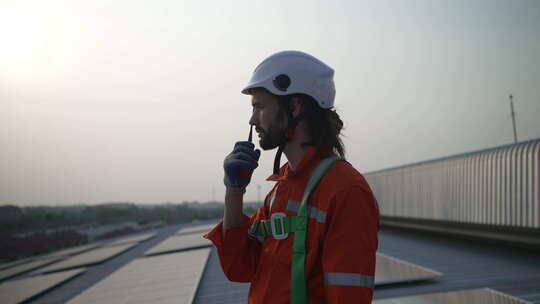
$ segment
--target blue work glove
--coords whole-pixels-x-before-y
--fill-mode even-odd
[[[255,150],[254,144],[248,141],[241,141],[236,143],[232,152],[224,159],[224,170],[225,174],[224,179],[224,183],[227,188],[232,188],[238,190],[243,190],[249,183],[254,169],[258,167],[258,162],[260,155],[260,150]]]

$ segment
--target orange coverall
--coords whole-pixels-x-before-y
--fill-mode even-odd
[[[309,219],[306,246],[307,253],[305,266],[309,303],[371,303],[378,243],[379,214],[378,205],[368,184],[360,173],[345,161],[338,161],[328,170],[312,193],[309,202],[308,215]],[[245,216],[245,224],[228,229],[222,240],[222,222],[204,236],[215,244],[223,271],[229,280],[237,282],[251,282],[247,303],[259,304],[266,303],[289,303],[291,283],[291,261],[293,238],[294,233],[290,233],[287,239],[277,240],[270,236],[265,239],[249,235],[248,230],[255,219],[269,219],[272,213],[280,212],[294,216],[299,207],[307,180],[319,160],[315,148],[309,147],[297,169],[290,170],[287,163],[281,169],[279,175],[272,175],[267,180],[278,181],[265,200],[265,204],[250,218]]]

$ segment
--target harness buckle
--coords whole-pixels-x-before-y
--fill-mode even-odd
[[[273,213],[270,219],[270,223],[271,233],[274,239],[280,240],[288,238],[288,234],[285,230],[285,218],[287,217],[285,213]]]
[[[255,220],[252,224],[248,231],[248,235],[249,234],[256,236],[258,232],[259,228],[259,227],[261,223],[259,220]]]

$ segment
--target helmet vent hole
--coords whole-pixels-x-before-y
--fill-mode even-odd
[[[280,74],[274,78],[273,83],[276,88],[281,91],[286,91],[290,85],[291,83],[290,77],[284,74]]]

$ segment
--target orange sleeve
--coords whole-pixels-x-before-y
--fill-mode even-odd
[[[256,270],[260,255],[261,245],[258,240],[248,235],[248,230],[252,222],[257,215],[259,211],[251,218],[244,214],[245,222],[242,226],[230,228],[226,230],[224,240],[222,237],[223,222],[222,221],[214,228],[210,232],[203,236],[213,242],[217,249],[222,269],[227,278],[231,281],[238,282],[251,282]]]
[[[324,240],[322,261],[324,274],[326,303],[371,303],[373,294],[376,258],[376,251],[378,246],[379,212],[377,203],[371,192],[359,186],[353,186],[345,190],[337,193],[328,214],[327,233]]]

